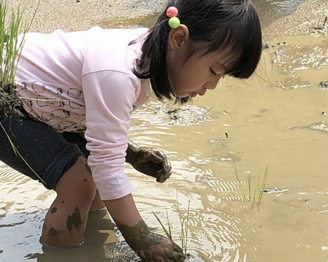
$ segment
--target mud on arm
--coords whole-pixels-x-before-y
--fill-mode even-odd
[[[126,151],[126,162],[130,164],[138,171],[149,176],[156,178],[156,181],[161,183],[167,180],[171,175],[171,166],[166,156],[163,151],[157,149],[145,147],[141,147],[130,141],[128,143],[128,147]]]
[[[167,261],[182,262],[184,257],[183,253],[180,247],[170,240],[158,234],[151,232],[146,224],[142,219],[135,205],[132,195],[130,194],[122,198],[115,200],[108,200],[104,202],[108,210],[129,246],[138,254],[143,261],[151,262],[152,261]]]

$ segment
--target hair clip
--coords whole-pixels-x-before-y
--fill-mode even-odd
[[[176,7],[172,6],[171,6],[167,8],[166,13],[169,18],[170,18],[168,22],[169,26],[173,29],[177,28],[180,24],[180,20],[177,16],[178,14],[178,9]]]

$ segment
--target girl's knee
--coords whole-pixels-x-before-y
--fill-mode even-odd
[[[46,216],[44,223],[41,240],[42,243],[52,246],[63,247],[71,247],[80,244],[83,240],[84,233],[89,211],[96,194],[96,187],[88,167],[86,161],[83,157],[79,157],[72,167],[68,169],[58,182],[55,188],[57,195]]]
[[[90,203],[94,200],[96,193],[96,186],[93,180],[90,169],[87,164],[85,157],[80,156],[70,169],[68,169],[58,182],[55,189],[58,197],[68,198],[72,200],[77,200]]]
[[[92,203],[94,201],[96,194],[97,191],[96,186],[92,178],[91,179],[85,180],[84,179],[83,185],[80,189],[79,191],[83,197],[83,201]]]

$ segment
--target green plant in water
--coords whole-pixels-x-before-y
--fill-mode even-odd
[[[22,113],[15,108],[21,104],[21,103],[15,91],[15,74],[18,61],[23,47],[25,35],[30,28],[35,16],[36,10],[30,22],[31,23],[22,24],[23,14],[19,6],[16,11],[12,10],[10,18],[7,18],[7,6],[5,1],[1,0],[0,3],[0,112],[2,110],[5,117],[12,116],[22,116]],[[41,182],[45,184],[44,180],[39,176],[20,153],[9,136],[1,122],[0,123],[1,127],[5,133],[10,143],[15,154],[19,156],[22,160]],[[36,11],[40,2],[39,0]],[[19,37],[20,32],[21,34],[20,40]]]
[[[168,213],[166,210],[166,216],[168,227],[167,229],[164,224],[163,224],[161,220],[156,214],[156,213],[153,212],[153,214],[156,218],[157,220],[160,224],[165,233],[165,234],[167,237],[168,238],[172,241],[173,241],[171,230],[171,227],[170,222],[168,217]]]
[[[23,13],[19,7],[15,10],[8,12],[7,4],[4,0],[0,0],[0,5],[0,110],[2,110],[5,116],[22,116],[22,113],[16,109],[21,103],[15,91],[15,83],[14,83],[17,64],[23,47],[25,34],[30,28],[36,12],[34,14],[30,22],[31,23],[23,23]],[[38,2],[36,10],[38,8],[39,2]],[[10,17],[8,17],[8,13],[10,13]]]
[[[186,216],[182,216],[179,206],[178,198],[177,197],[177,202],[180,224],[180,233],[179,238],[181,243],[181,247],[185,255],[187,255],[188,234],[189,226],[190,201],[189,200],[188,207],[186,212]],[[158,216],[153,212],[153,213],[157,220],[160,224],[167,237],[168,238],[172,241],[173,241],[171,229],[171,223],[169,219],[167,211],[166,212],[167,227],[166,227]],[[196,232],[197,226],[197,225],[193,228],[192,233]]]
[[[252,192],[251,180],[251,175],[250,171],[247,175],[248,192],[248,196],[247,197],[243,189],[242,182],[241,183],[236,167],[235,170],[235,176],[238,182],[239,186],[240,193],[244,201],[252,201],[254,206],[256,202],[256,204],[260,204],[264,193],[268,175],[268,166],[267,164],[262,180],[262,184],[261,181],[261,170],[259,173],[254,191]],[[257,198],[256,197],[256,193],[258,193],[259,194]]]

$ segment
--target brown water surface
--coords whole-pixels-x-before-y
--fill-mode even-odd
[[[327,26],[320,29],[327,14],[328,4],[325,0],[291,1],[254,1],[258,6],[264,27],[264,45],[263,56],[256,75],[246,81],[224,78],[216,90],[203,97],[195,98],[193,102],[180,108],[169,104],[161,104],[154,99],[134,113],[129,138],[140,145],[162,148],[172,163],[173,169],[172,178],[160,185],[152,179],[139,174],[127,165],[126,171],[135,187],[134,196],[138,207],[144,219],[157,233],[164,233],[152,212],[156,213],[166,223],[166,213],[171,223],[174,238],[179,245],[180,223],[179,215],[186,218],[189,206],[188,249],[193,261],[224,262],[328,262],[328,185],[327,178],[328,118],[327,91],[319,82],[328,80],[328,49]],[[39,184],[26,178],[2,164],[0,170],[0,261],[62,261],[139,261],[127,246],[105,212],[91,213],[84,246],[76,249],[58,250],[43,248],[39,243],[42,221],[47,209],[54,197],[54,193],[46,190]],[[125,1],[63,1],[58,7],[51,1],[43,1],[32,30],[48,32],[56,25],[68,30],[85,29],[95,24],[107,27],[115,25],[126,27],[144,23],[160,10],[158,3]],[[268,165],[268,179],[260,205],[252,202],[259,172],[262,176]],[[135,9],[129,14],[125,14],[132,5]],[[236,180],[235,169],[239,175],[241,183]],[[87,10],[89,14],[85,20],[81,19]],[[243,199],[241,191],[245,193],[247,200]],[[255,201],[260,196],[255,191]],[[250,198],[248,191],[251,184]]]

